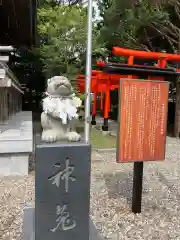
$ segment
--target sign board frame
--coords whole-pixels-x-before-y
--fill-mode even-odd
[[[168,104],[169,82],[167,81],[154,80],[136,79],[123,78],[121,79],[120,79],[119,98],[119,105],[118,124],[118,131],[117,138],[116,157],[116,162],[119,163],[127,163],[138,162],[157,161],[164,161],[165,157],[166,149],[166,142],[167,124],[168,105]],[[120,125],[122,120],[121,117],[122,97],[123,99],[122,92],[123,82],[125,82],[126,81],[133,82],[154,83],[166,84],[167,86],[167,90],[166,95],[167,93],[167,99],[165,108],[167,111],[164,118],[165,122],[164,141],[164,155],[163,159],[142,159],[136,160],[138,159],[129,159],[128,161],[123,159],[120,159],[120,156],[121,138],[122,140],[121,135]],[[136,141],[135,139],[134,141]]]

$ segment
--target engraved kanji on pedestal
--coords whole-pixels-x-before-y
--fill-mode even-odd
[[[37,240],[57,240],[61,239],[66,240],[77,240],[81,239],[85,240],[89,240],[89,213],[90,191],[90,172],[91,154],[90,145],[82,143],[70,144],[71,143],[63,144],[54,144],[37,144],[36,149],[36,200],[35,219],[36,223],[35,234]]]
[[[68,193],[69,189],[69,180],[74,181],[76,180],[74,176],[73,178],[71,175],[72,174],[74,170],[74,166],[70,165],[70,161],[68,157],[66,159],[65,168],[63,169],[61,169],[61,165],[60,163],[56,163],[54,166],[59,169],[59,171],[55,173],[50,177],[47,179],[53,182],[51,183],[57,186],[55,187],[60,187],[61,180],[64,181],[65,188],[65,192]],[[63,206],[57,205],[56,208],[56,213],[57,217],[56,222],[56,227],[55,227],[49,230],[55,233],[58,229],[64,231],[65,231],[73,229],[75,226],[76,228],[76,222],[75,220],[71,220],[70,214],[68,211],[68,205],[61,205]]]

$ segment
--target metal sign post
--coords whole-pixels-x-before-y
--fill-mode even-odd
[[[84,133],[84,137],[85,143],[89,143],[89,137],[90,119],[90,105],[91,99],[90,92],[91,94],[90,87],[91,78],[92,64],[92,6],[92,0],[89,0],[88,3],[88,25],[87,42],[86,61],[86,75],[85,94],[86,94],[85,101],[85,118]]]

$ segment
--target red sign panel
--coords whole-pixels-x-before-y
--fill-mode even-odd
[[[164,160],[165,156],[166,132],[167,117],[168,105],[168,98],[169,86],[168,82],[157,81],[141,80],[122,79],[120,84],[119,125],[119,130],[117,152],[117,162],[151,161]]]

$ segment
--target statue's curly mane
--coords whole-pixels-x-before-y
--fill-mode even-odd
[[[63,124],[67,124],[68,120],[72,120],[73,118],[77,119],[78,118],[78,114],[77,113],[78,109],[81,105],[81,100],[73,95],[71,96],[66,98],[62,97],[48,96],[47,97],[43,99],[43,104],[42,102],[43,107],[43,111],[47,114],[55,116],[60,119],[61,119]]]

